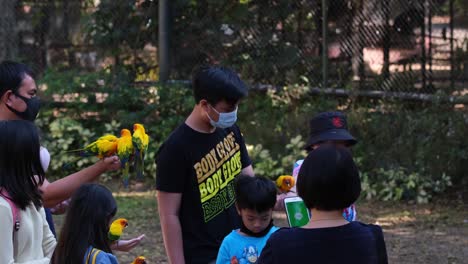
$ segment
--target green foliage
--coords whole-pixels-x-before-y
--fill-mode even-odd
[[[109,133],[119,136],[122,128],[132,129],[135,122],[143,123],[150,138],[149,149],[146,158],[144,173],[148,179],[154,179],[156,166],[154,162],[155,154],[158,147],[174,128],[181,123],[190,112],[193,106],[193,99],[191,99],[191,91],[184,85],[177,85],[164,87],[156,85],[152,86],[129,86],[129,81],[122,77],[122,82],[118,85],[112,82],[107,69],[101,72],[93,73],[58,71],[50,69],[42,80],[40,86],[46,89],[43,98],[50,100],[54,98],[62,101],[63,105],[46,104],[41,110],[37,123],[42,132],[42,144],[51,151],[52,161],[48,173],[48,178],[54,179],[63,177],[92,164],[98,160],[94,157],[77,159],[75,154],[66,152],[82,148],[104,134]],[[118,176],[117,172],[105,174],[102,179],[107,180],[114,176]]]
[[[452,185],[450,177],[444,174],[437,180],[432,180],[416,172],[409,172],[402,168],[386,170],[380,167],[375,173],[376,178],[372,182],[366,174],[363,178],[363,196],[368,199],[376,197],[381,200],[388,201],[410,200],[414,200],[420,203],[425,203],[429,202],[433,195],[442,193],[449,187]]]
[[[292,85],[278,90],[252,91],[239,107],[239,125],[244,136],[256,173],[273,179],[283,174],[290,174],[295,160],[305,158],[303,147],[309,132],[308,120],[318,112],[341,109],[347,114],[350,131],[360,142],[351,149],[361,171],[363,196],[368,199],[429,201],[434,195],[445,192],[452,185],[466,184],[468,147],[465,137],[468,119],[465,112],[454,110],[452,106],[435,102],[430,104],[402,103],[387,101],[355,101],[347,99],[336,99],[322,95],[311,95],[303,85]],[[68,94],[80,93],[62,107],[47,105],[41,111],[38,123],[43,133],[43,143],[53,155],[49,177],[62,177],[96,161],[94,158],[82,160],[69,166],[69,170],[63,171],[62,165],[69,163],[74,159],[66,151],[83,147],[104,133],[118,134],[121,128],[130,128],[136,121],[144,124],[151,139],[144,172],[149,181],[155,178],[154,156],[159,146],[178,125],[183,122],[193,108],[194,103],[190,89],[184,84],[138,86],[124,80],[119,86],[108,79],[106,72],[89,74],[74,72],[72,80],[67,73],[50,71],[45,79],[48,88],[45,92],[49,98],[65,98]],[[104,94],[104,98],[91,104],[80,103],[83,99],[95,97],[99,93]]]

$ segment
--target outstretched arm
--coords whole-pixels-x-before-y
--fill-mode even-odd
[[[99,161],[96,163],[86,168],[61,179],[57,180],[53,182],[48,182],[46,179],[39,189],[43,192],[43,197],[44,207],[53,207],[62,201],[68,199],[73,193],[77,189],[83,184],[89,182],[93,181],[102,174],[107,171],[116,170],[120,168],[120,162],[118,156],[112,156]]]

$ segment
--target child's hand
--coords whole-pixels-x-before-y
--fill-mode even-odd
[[[276,203],[273,210],[278,211],[285,211],[284,199],[288,197],[292,197],[297,196],[297,194],[293,192],[288,192],[286,193],[281,193],[277,195]]]
[[[61,202],[55,206],[51,208],[50,207],[50,212],[55,215],[57,215],[64,214],[66,211],[69,205],[70,199],[68,199]]]
[[[143,234],[135,238],[128,240],[119,240],[112,244],[111,245],[111,249],[114,250],[126,252],[128,252],[138,245],[139,245],[145,236],[145,234]]]

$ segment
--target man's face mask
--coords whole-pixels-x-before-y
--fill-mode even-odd
[[[237,106],[236,109],[234,111],[226,113],[219,113],[215,108],[210,105],[210,106],[219,116],[219,118],[217,122],[211,119],[212,118],[208,115],[209,120],[210,118],[210,124],[213,126],[221,128],[226,128],[230,127],[235,124],[235,123],[237,119]]]
[[[33,121],[35,120],[41,106],[40,99],[37,97],[28,98],[20,95],[18,93],[14,93],[14,95],[18,97],[24,101],[26,103],[27,107],[25,111],[24,112],[20,112],[7,105],[8,109],[14,113],[19,117],[24,120]]]

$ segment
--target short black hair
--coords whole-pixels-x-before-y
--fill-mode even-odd
[[[274,207],[276,203],[276,193],[277,193],[275,184],[270,180],[264,177],[258,176],[252,176],[240,174],[236,179],[235,184],[236,203],[238,209],[250,209],[254,210],[258,212],[264,212]]]
[[[32,70],[25,64],[11,61],[3,61],[0,65],[0,98],[6,91],[11,90],[16,93],[27,74],[28,75],[34,78]]]
[[[234,71],[222,66],[208,66],[204,65],[195,69],[192,76],[192,85],[194,97],[197,105],[203,98],[211,104],[215,104],[223,100],[231,104],[238,102],[242,98],[246,97],[248,93],[248,89],[246,85]]]
[[[42,205],[42,197],[38,187],[43,183],[45,174],[40,161],[40,147],[38,131],[36,127],[32,122],[21,120],[10,120],[8,121],[0,121],[0,187],[6,190],[16,206],[23,210],[32,203],[38,208]]]
[[[352,158],[350,151],[344,147],[341,147],[330,144],[321,146],[309,153],[305,159],[300,169],[297,182],[297,188],[299,196],[303,199],[307,207],[325,211],[341,210],[348,207],[358,199],[361,191],[361,184],[358,169]]]

